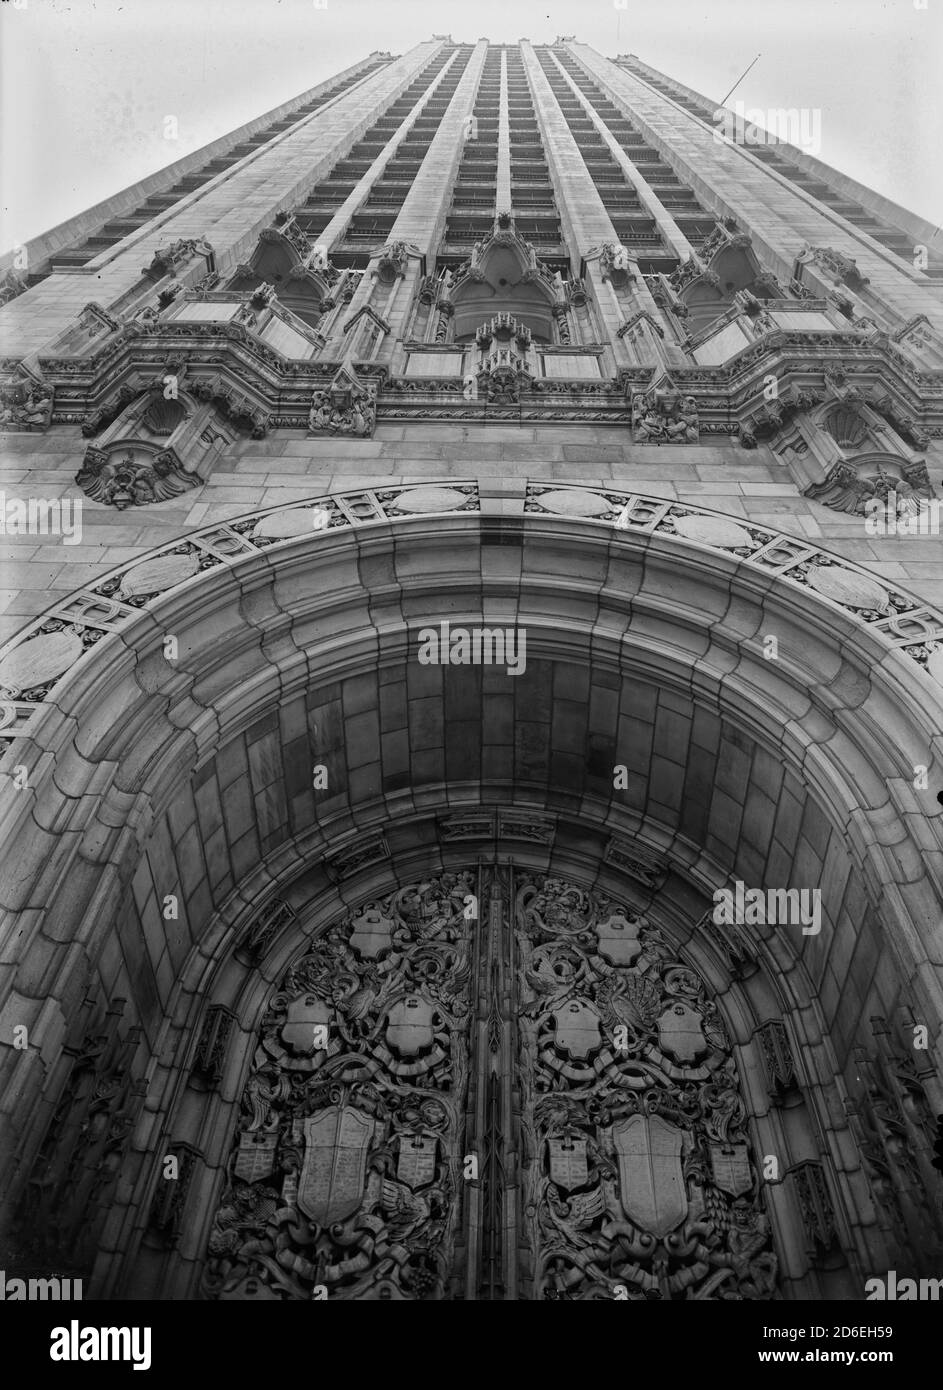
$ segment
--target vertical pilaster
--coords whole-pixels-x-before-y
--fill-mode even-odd
[[[437,76],[435,76],[376,159],[331,219],[318,239],[319,244],[329,250],[342,239],[349,220],[365,200],[408,134],[423,108],[449,73],[457,58],[457,49],[450,57]]]
[[[510,143],[510,128],[508,94],[507,51],[502,49],[498,127],[498,142],[495,211],[495,217],[501,212],[512,210]]]
[[[373,355],[385,359],[392,355],[395,342],[400,338],[424,262],[432,256],[441,238],[464,145],[465,121],[472,113],[488,48],[487,40],[478,40],[447,111],[427,151],[417,176],[389,234],[387,245],[400,244],[404,249],[404,260],[391,291],[378,302],[377,289],[383,278],[379,272],[386,256],[382,250],[373,255],[344,318],[345,324],[369,304],[389,324],[389,333]],[[353,347],[345,347],[343,355],[350,355]]]
[[[695,251],[676,222],[625,151],[612,134],[591,103],[560,62],[555,53],[551,52],[550,56],[566,83],[587,114],[613,158],[634,188],[642,204],[654,220],[664,240],[682,260],[695,256]]]
[[[659,317],[657,307],[631,259],[626,261],[626,268],[613,270],[625,299],[623,305],[602,253],[605,246],[620,250],[619,239],[591,175],[530,43],[523,41],[520,46],[560,214],[564,239],[569,250],[573,275],[583,273],[618,367],[639,362],[670,361],[670,353],[654,326]],[[629,318],[646,312],[654,323],[643,323],[632,348],[619,333],[626,320],[626,310]]]

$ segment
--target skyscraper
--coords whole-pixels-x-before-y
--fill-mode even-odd
[[[629,54],[610,59],[574,39],[500,46],[437,35],[400,56],[381,52],[33,242],[4,267],[0,328],[7,563],[0,671],[4,714],[0,1100],[6,1272],[83,1278],[96,1298],[434,1300],[862,1299],[868,1279],[940,1274],[942,1182],[931,1164],[943,1025],[943,626],[938,507],[943,408],[943,265],[930,225],[819,161],[813,113],[725,111]]]

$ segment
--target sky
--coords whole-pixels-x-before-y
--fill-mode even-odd
[[[459,41],[548,41],[568,33],[611,57],[630,52],[719,103],[757,54],[761,55],[729,101],[756,108],[804,108],[820,113],[820,158],[938,225],[943,218],[943,0],[576,0],[265,0],[2,0],[0,15],[0,252],[7,251],[338,72],[378,48],[400,54],[437,32]]]

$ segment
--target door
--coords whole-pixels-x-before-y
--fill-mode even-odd
[[[658,930],[600,894],[507,864],[430,877],[365,906],[321,935],[286,975],[262,1021],[207,1251],[203,1295],[223,1299],[465,1300],[766,1299],[775,1293],[776,1267],[729,1040],[703,984]]]

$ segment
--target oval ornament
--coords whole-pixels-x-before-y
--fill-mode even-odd
[[[728,518],[696,515],[687,515],[673,518],[677,533],[687,539],[720,548],[752,548],[753,542],[749,532]]]
[[[0,661],[0,687],[16,692],[44,685],[57,678],[82,655],[84,649],[80,638],[72,632],[60,631],[41,635],[25,642]]]
[[[585,516],[598,516],[612,510],[612,503],[602,496],[594,492],[574,489],[559,489],[540,496],[538,500],[542,507],[552,512],[562,515]]]
[[[123,599],[150,593],[162,592],[196,575],[199,571],[199,562],[196,556],[191,554],[173,554],[162,556],[135,566],[123,575],[119,594]]]
[[[867,576],[838,566],[824,566],[811,570],[808,577],[809,584],[818,592],[840,604],[857,609],[885,611],[889,606],[888,593],[881,585]]]
[[[467,501],[465,494],[450,488],[427,487],[412,489],[403,493],[389,504],[390,510],[405,512],[445,512],[461,508]]]

